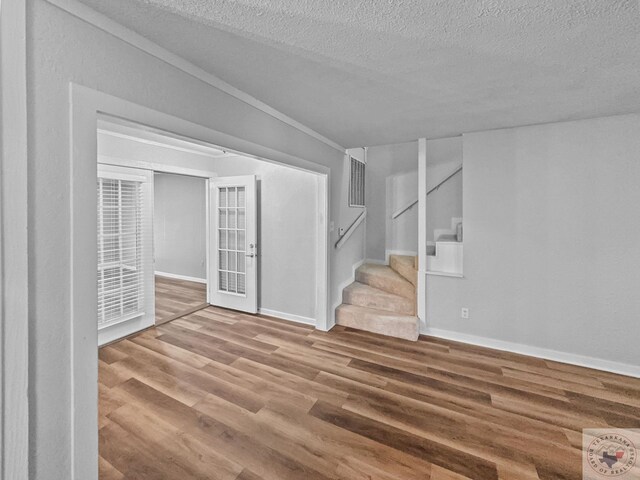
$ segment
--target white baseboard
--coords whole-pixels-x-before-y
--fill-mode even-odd
[[[445,330],[422,327],[421,334],[478,346],[520,354],[568,364],[614,373],[633,377],[640,378],[640,366],[632,365],[591,357],[563,352],[511,342],[494,339]]]
[[[316,320],[312,318],[277,311],[263,308],[259,308],[258,311],[260,314],[294,322],[309,325],[316,326]]]
[[[155,275],[158,276],[175,279],[188,281],[205,284],[207,283],[207,280],[202,278],[188,276],[176,274],[166,272],[154,271]]]

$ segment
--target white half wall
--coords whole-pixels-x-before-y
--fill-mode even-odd
[[[487,339],[495,344],[524,346],[534,351],[562,352],[564,359],[593,359],[593,366],[617,364],[619,371],[640,373],[640,355],[638,351],[640,298],[640,224],[637,220],[640,198],[640,115],[628,115],[483,132],[464,135],[464,279],[427,276],[427,323],[424,327],[459,337]],[[470,319],[460,319],[460,307],[470,308]]]
[[[155,271],[201,279],[206,279],[206,202],[206,179],[180,175],[155,173],[154,178],[154,247]]]

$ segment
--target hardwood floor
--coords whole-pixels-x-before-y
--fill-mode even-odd
[[[156,325],[162,324],[206,307],[206,284],[157,276],[155,276],[155,315]]]
[[[581,479],[581,428],[598,427],[640,428],[640,380],[632,378],[423,336],[415,343],[337,327],[327,334],[308,327],[261,316],[256,317],[210,307],[99,350],[100,479],[149,479],[302,480],[325,479],[426,480],[535,480]]]

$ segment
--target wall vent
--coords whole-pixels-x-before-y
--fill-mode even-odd
[[[350,173],[349,196],[349,207],[365,207],[365,163],[362,162],[351,156],[350,157]]]

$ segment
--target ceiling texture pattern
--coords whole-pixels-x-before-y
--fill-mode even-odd
[[[439,138],[472,131],[640,111],[640,21],[638,0],[197,0],[81,0],[98,11],[346,147],[379,145],[414,140],[420,137]]]

